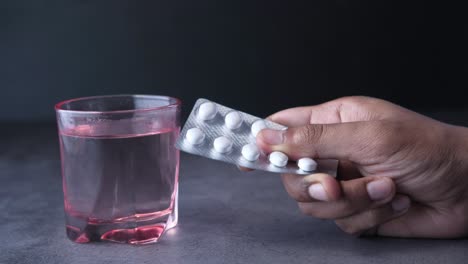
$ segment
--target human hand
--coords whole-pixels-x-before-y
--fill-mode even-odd
[[[334,220],[341,229],[348,233],[357,235],[366,234],[401,237],[416,237],[449,238],[466,236],[468,232],[468,161],[468,128],[459,127],[445,124],[382,100],[364,97],[346,97],[315,106],[294,108],[281,111],[268,118],[273,121],[290,127],[287,131],[262,130],[257,137],[257,144],[264,152],[281,151],[294,160],[304,157],[340,159],[340,167],[338,172],[339,180],[325,174],[313,174],[305,176],[287,174],[282,176],[283,182],[288,193],[297,201],[302,212],[315,217]]]

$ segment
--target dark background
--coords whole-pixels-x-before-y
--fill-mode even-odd
[[[315,104],[345,95],[366,95],[380,97],[414,109],[460,108],[466,106],[464,92],[467,87],[467,17],[462,3],[415,1],[370,1],[322,0],[318,1],[250,0],[173,0],[169,1],[145,0],[5,0],[0,2],[0,86],[1,92],[0,121],[54,121],[53,105],[60,100],[83,96],[123,93],[164,94],[182,98],[187,113],[196,98],[203,97],[258,115],[264,115],[283,108],[299,105]]]

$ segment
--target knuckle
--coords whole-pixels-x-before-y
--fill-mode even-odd
[[[364,96],[346,96],[348,97],[343,97],[337,100],[340,106],[339,109],[353,109],[354,114],[350,115],[347,113],[342,113],[349,118],[355,120],[373,120],[377,119],[376,117],[380,116],[379,111],[386,102],[383,100],[377,98]]]
[[[364,96],[346,96],[341,98],[340,97],[340,101],[351,105],[362,105],[371,101],[376,99],[370,97]]]

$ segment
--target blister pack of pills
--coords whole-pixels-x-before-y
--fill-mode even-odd
[[[287,130],[285,126],[215,103],[206,99],[201,98],[197,100],[176,142],[176,148],[189,153],[253,169],[279,173],[308,174],[316,172],[321,172],[336,176],[338,160],[314,160],[308,157],[301,158],[297,162],[289,161],[287,155],[281,152],[263,153],[256,145],[256,136],[261,130],[266,128],[280,130]]]

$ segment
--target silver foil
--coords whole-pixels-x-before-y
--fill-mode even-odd
[[[255,143],[255,138],[251,133],[251,125],[256,121],[261,119],[261,118],[242,112],[202,98],[199,98],[196,102],[176,142],[176,148],[189,153],[253,169],[267,171],[277,173],[303,174],[308,174],[320,172],[326,173],[336,177],[338,162],[337,160],[327,159],[316,160],[318,165],[316,171],[308,172],[299,169],[296,162],[290,160],[285,167],[277,167],[270,163],[267,154],[260,152],[260,156],[258,160],[251,162],[243,158],[241,151],[243,146],[250,143]],[[197,117],[197,112],[200,105],[206,102],[216,103],[217,113],[213,119],[206,121],[199,120]],[[231,151],[223,154],[216,152],[213,147],[214,140],[222,135],[232,140],[233,144]],[[202,144],[193,145],[186,141],[185,137],[187,130],[197,127],[205,133],[205,138]],[[242,125],[238,128],[233,130],[228,129],[225,125],[225,116],[231,111],[236,111],[241,114],[243,121]],[[286,130],[288,127],[263,119],[266,123],[267,127],[271,129],[282,130]]]

